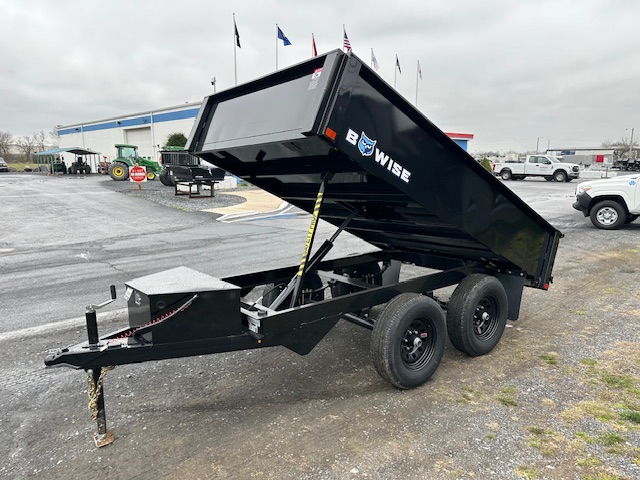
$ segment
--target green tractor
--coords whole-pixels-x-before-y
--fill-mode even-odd
[[[108,170],[109,175],[113,180],[122,181],[129,178],[129,168],[137,164],[146,169],[148,180],[155,180],[160,173],[162,169],[158,162],[142,157],[138,157],[138,147],[133,145],[121,144],[116,144],[117,156],[111,163]]]

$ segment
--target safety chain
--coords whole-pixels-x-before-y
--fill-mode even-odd
[[[116,366],[106,366],[102,368],[99,378],[96,384],[93,379],[93,373],[88,373],[88,398],[89,396],[88,408],[91,412],[93,421],[97,419],[98,411],[98,399],[102,390],[103,382],[105,376],[108,371],[113,370]]]

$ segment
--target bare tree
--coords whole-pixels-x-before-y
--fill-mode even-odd
[[[52,146],[56,148],[60,146],[59,145],[60,136],[55,126],[48,134],[48,136],[51,142]]]
[[[46,140],[47,136],[43,130],[39,131],[41,132],[35,132],[32,137],[34,144],[34,148],[38,151],[45,151],[46,149]]]
[[[10,145],[12,144],[13,140],[13,135],[8,132],[0,131],[0,156],[5,157],[3,158],[8,158],[9,154]]]
[[[25,158],[25,161],[31,163],[31,158],[37,143],[35,134],[31,136],[24,136],[20,138],[18,142],[18,146],[22,152]]]

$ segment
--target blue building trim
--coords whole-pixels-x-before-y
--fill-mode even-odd
[[[117,121],[113,121],[102,123],[83,125],[77,127],[58,130],[58,135],[64,135],[76,133],[130,127],[150,125],[152,122],[157,123],[184,119],[195,118],[199,112],[199,108],[187,109],[163,113],[153,114]]]
[[[468,150],[468,140],[464,140],[454,139],[454,142],[466,151]]]

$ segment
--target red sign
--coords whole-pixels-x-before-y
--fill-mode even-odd
[[[142,167],[138,166],[134,166],[129,169],[130,180],[134,182],[138,182],[138,183],[147,181],[147,176],[146,169]]]

